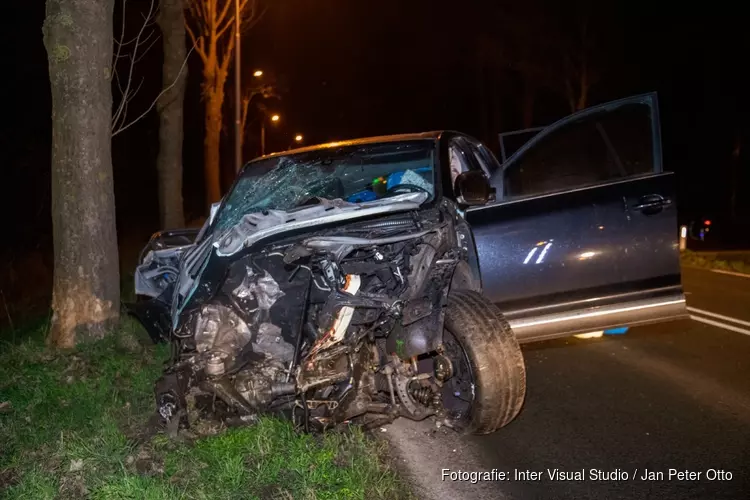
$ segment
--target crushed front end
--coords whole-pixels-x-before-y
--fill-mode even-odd
[[[444,207],[394,214],[279,236],[222,254],[218,246],[194,247],[180,256],[178,279],[170,282],[151,295],[165,307],[159,315],[163,333],[174,346],[171,362],[156,386],[157,409],[163,420],[174,427],[194,425],[199,419],[218,419],[230,425],[253,422],[259,413],[283,413],[305,428],[324,429],[352,421],[377,426],[401,416],[419,420],[442,411],[441,396],[442,385],[451,374],[450,360],[441,354],[443,311],[450,282],[459,276],[465,286],[475,286],[455,224],[456,214]],[[152,274],[167,281],[173,271]]]

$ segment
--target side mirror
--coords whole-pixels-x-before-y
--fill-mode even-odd
[[[495,200],[495,188],[491,187],[488,180],[482,171],[476,170],[461,173],[455,180],[454,189],[458,203],[465,206],[473,206],[482,205]]]

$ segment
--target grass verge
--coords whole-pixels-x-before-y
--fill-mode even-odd
[[[148,432],[147,420],[153,413],[152,384],[160,372],[167,349],[132,342],[132,323],[104,340],[79,346],[74,352],[59,353],[43,347],[44,325],[23,333],[23,342],[0,342],[0,498],[21,499],[74,498],[111,499],[243,499],[247,498],[276,499],[401,498],[410,496],[404,486],[382,459],[385,445],[354,429],[344,433],[330,433],[320,436],[297,434],[289,423],[266,417],[254,426],[229,430],[189,442],[169,439],[163,434]]]
[[[730,258],[722,258],[723,253],[711,253],[707,252],[703,253],[698,253],[690,251],[685,251],[681,253],[681,261],[683,265],[708,269],[713,269],[741,273],[750,275],[750,252],[746,253],[732,253]]]

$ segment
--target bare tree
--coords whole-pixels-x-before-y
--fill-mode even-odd
[[[180,85],[184,85],[187,72],[186,68],[188,59],[193,49],[186,53],[183,48],[181,64],[177,65],[170,60],[170,74],[173,78],[167,78],[163,83],[163,89],[153,100],[147,108],[134,118],[128,119],[129,104],[138,93],[145,79],[143,76],[137,86],[132,83],[136,64],[142,59],[155,43],[158,36],[155,29],[148,29],[155,23],[159,22],[160,17],[155,8],[155,0],[151,0],[147,13],[142,15],[143,20],[136,35],[131,40],[126,40],[125,33],[125,19],[127,0],[122,0],[122,24],[120,36],[114,39],[116,50],[114,56],[112,78],[115,82],[119,97],[113,99],[114,107],[112,123],[112,133],[113,137],[125,131],[145,117],[162,99],[168,93]],[[117,65],[120,60],[125,60],[126,71],[120,72]],[[163,0],[163,2],[174,2],[178,0]],[[184,20],[184,11],[181,16]],[[126,75],[121,77],[122,72]]]
[[[115,49],[112,78],[118,95],[112,117],[112,133],[113,137],[125,131],[145,117],[155,106],[160,115],[159,154],[157,160],[159,209],[161,228],[175,228],[184,226],[182,190],[183,105],[187,73],[186,69],[187,59],[185,40],[184,8],[182,0],[162,0],[158,12],[156,0],[150,0],[147,11],[141,14],[142,20],[132,38],[126,38],[126,14],[128,0],[121,0],[121,23],[118,36],[114,39]],[[139,92],[145,78],[141,77],[138,83],[134,83],[135,67],[158,40],[158,32],[154,26],[157,22],[162,32],[164,58],[163,67],[162,90],[147,108],[134,117],[129,117],[129,105]]]
[[[219,150],[222,125],[222,108],[225,96],[224,89],[235,46],[235,39],[232,28],[235,22],[235,0],[185,0],[189,15],[186,27],[196,51],[200,56],[203,66],[203,96],[205,104],[204,172],[205,176],[206,203],[210,204],[219,200],[221,196],[220,179],[220,163]],[[242,31],[248,30],[258,22],[264,11],[260,8],[259,0],[240,0],[240,19]]]
[[[157,163],[160,222],[162,228],[175,228],[184,227],[185,222],[183,209],[182,186],[183,111],[187,73],[182,71],[186,57],[186,38],[183,0],[162,0],[157,20],[162,32],[164,57],[162,72],[164,89],[157,105],[160,118],[159,139],[160,146]]]
[[[110,83],[113,53],[113,0],[47,0],[43,31],[48,60],[52,100],[52,213],[54,249],[53,314],[48,341],[53,345],[66,348],[74,346],[80,334],[101,338],[119,317],[120,300],[118,255],[111,155],[112,92]]]
[[[153,27],[156,21],[156,0],[150,0],[149,7],[146,14],[142,14],[143,20],[135,36],[130,39],[126,39],[126,22],[127,0],[122,0],[121,7],[121,23],[119,36],[114,38],[115,50],[113,65],[112,76],[119,94],[119,102],[115,107],[112,118],[112,133],[113,137],[124,131],[142,118],[146,114],[141,114],[137,118],[127,121],[128,107],[133,98],[137,95],[144,81],[142,77],[136,87],[134,83],[134,72],[136,65],[154,45],[158,37],[158,33]],[[126,60],[126,70],[122,76],[118,71],[118,64],[122,58]]]

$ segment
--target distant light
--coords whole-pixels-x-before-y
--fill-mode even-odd
[[[280,120],[280,116],[277,114],[275,114],[271,116],[271,121],[276,122],[278,122]]]
[[[547,242],[545,241],[541,241],[537,243],[536,246],[542,246],[546,244]]]
[[[301,142],[303,140],[303,136],[300,134],[299,134],[295,136],[295,141],[297,142]]]
[[[683,239],[687,237],[687,226],[683,225],[680,230],[680,235]]]
[[[603,225],[599,225],[601,226],[598,226],[599,231],[600,230],[604,230],[605,227]]]
[[[593,257],[598,253],[594,251],[588,251],[581,253],[579,256],[579,260],[583,260],[592,258]]]
[[[263,71],[261,70],[256,70],[253,74],[254,77],[259,77],[263,76]]]
[[[705,226],[710,226],[712,222],[710,222],[712,221],[707,219],[707,220],[704,221]]]

